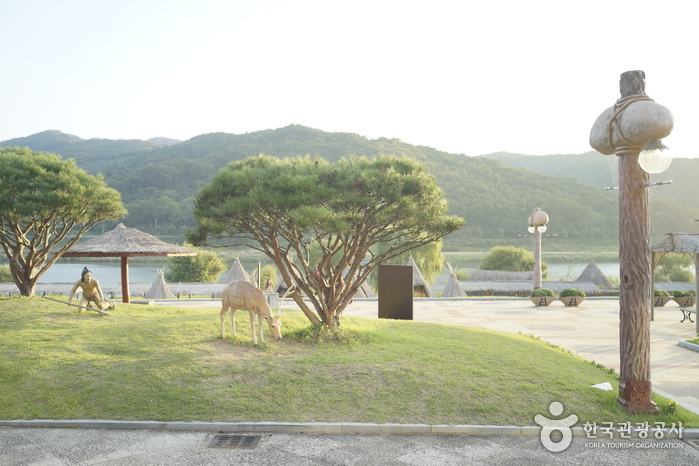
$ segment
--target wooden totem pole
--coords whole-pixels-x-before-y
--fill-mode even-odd
[[[645,94],[645,75],[643,71],[629,71],[622,74],[620,82],[621,97],[616,104],[603,112],[594,123],[590,136],[590,145],[604,155],[617,154],[619,164],[619,235],[620,275],[619,293],[620,311],[620,370],[619,403],[630,412],[657,412],[658,408],[653,401],[650,375],[650,310],[653,286],[651,275],[649,195],[648,188],[650,177],[639,165],[639,155],[648,142],[657,142],[671,133],[674,119],[668,109],[656,103]]]

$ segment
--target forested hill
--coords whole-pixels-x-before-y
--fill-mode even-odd
[[[550,176],[527,169],[510,167],[496,160],[447,153],[432,148],[407,144],[397,139],[380,138],[373,140],[351,133],[331,133],[296,125],[282,128],[243,134],[212,133],[199,136],[172,146],[164,146],[142,141],[119,141],[99,140],[103,143],[90,146],[91,152],[75,149],[76,145],[95,140],[67,142],[73,136],[63,135],[60,139],[62,146],[36,145],[30,140],[44,133],[23,139],[25,144],[7,140],[0,145],[27,145],[33,149],[48,151],[75,158],[79,165],[92,173],[103,172],[109,185],[119,190],[130,213],[124,222],[130,226],[153,232],[156,224],[160,230],[156,233],[178,232],[180,227],[191,223],[191,198],[198,188],[229,162],[264,153],[272,156],[319,155],[332,161],[348,155],[363,155],[371,157],[381,153],[407,156],[423,162],[429,171],[434,174],[449,199],[451,212],[465,218],[468,224],[458,235],[465,238],[511,238],[526,231],[526,220],[536,206],[550,214],[549,232],[574,237],[613,237],[617,226],[617,195],[573,179]]]
[[[172,144],[176,140],[165,140],[161,142],[157,142],[138,140],[126,140],[94,139],[85,140],[77,136],[66,134],[56,130],[49,130],[26,137],[17,138],[0,142],[0,147],[15,146],[23,147],[27,146],[36,151],[50,152],[61,155],[65,158],[73,158],[80,167],[91,173],[103,172],[104,167],[109,165],[113,160],[139,156],[168,144]]]
[[[584,183],[598,186],[602,188],[609,186],[618,186],[617,179],[611,175],[619,165],[615,155],[606,156],[594,151],[582,154],[576,154],[533,156],[501,152],[486,155],[482,157],[499,160],[511,167],[527,168],[548,175],[564,177],[572,177]],[[673,180],[673,184],[664,186],[651,188],[651,197],[663,204],[663,210],[680,210],[682,206],[672,204],[682,204],[686,210],[682,217],[699,208],[699,197],[696,182],[699,176],[699,159],[675,158],[668,170],[660,174],[651,175],[651,182],[665,181],[669,179]],[[686,226],[677,231],[686,231]]]

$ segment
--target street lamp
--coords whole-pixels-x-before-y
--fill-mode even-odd
[[[658,171],[666,161],[657,164],[659,158],[652,151],[661,149],[661,139],[669,135],[673,127],[674,120],[668,109],[656,103],[645,94],[645,75],[643,71],[628,71],[621,75],[620,84],[621,98],[597,118],[590,133],[590,145],[604,155],[617,154],[619,162],[619,239],[620,273],[619,297],[620,309],[620,380],[618,401],[629,412],[659,412],[658,408],[652,400],[652,390],[650,376],[650,308],[653,288],[650,256],[649,173],[642,168]],[[645,159],[641,165],[639,158]]]
[[[528,220],[529,227],[528,231],[534,235],[534,266],[533,289],[539,289],[542,287],[541,251],[541,235],[546,231],[549,218],[547,214],[538,208],[536,208]]]

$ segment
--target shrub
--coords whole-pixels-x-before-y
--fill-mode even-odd
[[[552,290],[547,288],[539,288],[541,289],[536,289],[532,291],[531,296],[534,297],[544,297],[548,296],[550,297],[554,297],[554,294]]]
[[[654,291],[654,296],[659,297],[669,297],[670,295],[670,293],[664,290],[660,290],[656,289]]]
[[[9,265],[3,265],[1,266],[0,267],[0,283],[10,283],[14,281],[11,273]]]
[[[226,267],[222,260],[217,256],[215,252],[205,251],[188,244],[185,245],[197,251],[196,256],[171,257],[167,259],[165,266],[170,270],[165,273],[165,279],[170,282],[215,282],[220,274],[226,270]]]
[[[586,295],[582,290],[570,288],[565,288],[560,292],[559,297],[567,297],[571,296],[586,297]]]
[[[672,292],[672,296],[676,298],[691,296],[695,296],[695,291],[693,290],[675,290]]]

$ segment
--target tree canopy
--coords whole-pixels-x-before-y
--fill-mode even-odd
[[[119,192],[107,187],[101,176],[94,177],[79,168],[72,159],[62,160],[60,156],[46,153],[34,152],[27,148],[0,148],[0,242],[8,259],[13,278],[23,296],[32,296],[38,280],[48,268],[56,262],[62,253],[72,246],[95,224],[108,219],[118,219],[126,214]],[[57,248],[55,255],[49,255],[51,248]]]
[[[344,158],[333,164],[322,158],[301,157],[280,159],[267,156],[259,156],[232,163],[217,174],[196,196],[194,214],[199,227],[188,235],[193,244],[245,245],[266,254],[278,267],[286,286],[296,285],[298,291],[292,295],[311,322],[337,326],[341,313],[373,270],[383,262],[420,246],[437,240],[461,227],[464,222],[460,217],[446,215],[448,207],[442,191],[420,163],[404,157],[380,156],[372,160],[362,157]],[[372,246],[385,242],[388,246],[381,252],[373,251]],[[320,248],[319,259],[311,260],[311,248]],[[314,310],[310,309],[302,297],[303,293],[309,298]]]

